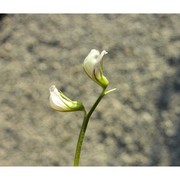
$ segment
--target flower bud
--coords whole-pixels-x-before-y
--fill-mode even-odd
[[[109,82],[103,74],[103,61],[102,59],[105,54],[107,54],[108,53],[104,50],[103,50],[100,55],[100,52],[98,50],[92,49],[88,55],[85,59],[83,65],[83,67],[85,71],[89,77],[103,88],[106,88],[108,86]]]
[[[60,91],[58,91],[56,87],[54,86],[56,85],[52,85],[49,89],[50,93],[50,104],[51,108],[52,108],[58,111],[63,112],[80,111],[84,110],[84,108],[83,104],[76,101],[73,101],[68,98]]]

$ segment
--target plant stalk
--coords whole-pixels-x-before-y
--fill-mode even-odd
[[[82,125],[79,136],[76,148],[75,156],[74,161],[74,166],[79,166],[79,163],[81,151],[82,146],[85,135],[85,134],[89,120],[92,114],[99,103],[105,94],[105,87],[102,92],[92,107],[88,113],[87,114],[85,109],[84,112],[84,117]]]

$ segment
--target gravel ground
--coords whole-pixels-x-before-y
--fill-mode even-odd
[[[80,165],[87,166],[160,166],[180,165],[180,34],[180,15],[170,14],[123,14],[48,14],[40,15],[30,14],[24,15],[13,14],[0,17],[0,125],[0,166],[72,166],[74,154],[83,116],[81,112],[62,113],[52,110],[49,106],[49,87],[54,84],[72,99],[84,102],[85,106],[89,109],[102,90],[97,84],[90,80],[84,72],[82,66],[83,61],[91,49],[105,50],[109,52],[104,58],[104,73],[110,82],[109,89],[116,87],[116,91],[106,96],[101,102],[94,113],[89,123],[82,151]]]

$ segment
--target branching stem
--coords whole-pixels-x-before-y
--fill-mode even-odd
[[[106,96],[105,90],[104,88],[102,92],[92,107],[88,113],[87,114],[85,109],[84,112],[84,118],[82,126],[80,132],[77,144],[75,156],[74,161],[74,166],[79,166],[80,155],[83,142],[85,135],[85,134],[89,120],[92,114],[99,103],[103,97],[105,94]]]

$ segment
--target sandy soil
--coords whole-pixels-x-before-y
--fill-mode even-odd
[[[54,84],[73,100],[82,101],[88,110],[99,94],[102,89],[88,78],[84,72],[82,66],[83,61],[91,49],[105,50],[109,52],[104,59],[104,72],[110,82],[109,89],[116,87],[117,91],[110,94],[103,99],[94,113],[90,121],[82,151],[80,164],[84,166],[115,166],[180,165],[180,30],[180,15],[118,15],[114,14],[74,15],[15,15],[0,16],[0,125],[0,165],[22,166],[26,165],[41,166],[72,166],[74,154],[83,116],[81,112],[62,113],[53,111],[49,106],[49,86]]]

